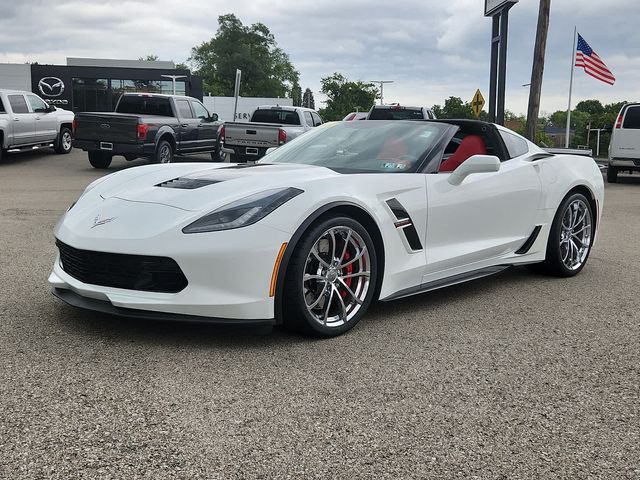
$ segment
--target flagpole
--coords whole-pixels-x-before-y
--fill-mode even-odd
[[[570,130],[571,105],[572,95],[572,89],[574,69],[575,65],[576,52],[577,44],[576,46],[577,36],[577,28],[578,27],[574,26],[574,34],[572,47],[571,62],[570,84],[569,89],[569,94],[567,115],[566,128],[565,148],[569,148]]]

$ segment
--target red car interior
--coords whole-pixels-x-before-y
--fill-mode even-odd
[[[455,170],[460,165],[469,158],[474,155],[488,154],[485,143],[481,136],[477,135],[469,135],[464,137],[460,144],[452,156],[441,163],[439,170],[439,172],[450,172]]]

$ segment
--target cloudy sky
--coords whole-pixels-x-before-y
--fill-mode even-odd
[[[0,62],[30,62],[65,64],[67,56],[134,59],[149,54],[156,54],[163,60],[186,61],[192,48],[215,35],[218,14],[234,13],[246,24],[261,22],[268,26],[301,74],[301,86],[313,89],[319,101],[319,79],[336,71],[354,80],[390,79],[396,82],[385,87],[385,101],[425,105],[440,104],[451,94],[470,100],[477,87],[488,97],[490,19],[483,17],[484,0],[398,0],[394,2],[371,0],[157,0],[153,2],[129,0],[0,0]],[[575,70],[574,99],[597,98],[606,103],[624,100],[639,100],[640,46],[640,2],[633,0],[552,0],[550,25],[541,108],[544,113],[566,108],[572,36],[574,25],[615,74],[617,81],[613,88]],[[529,83],[539,0],[521,0],[511,11],[510,18],[506,107],[521,114],[526,111]]]

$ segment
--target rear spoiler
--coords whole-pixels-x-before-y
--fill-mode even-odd
[[[545,151],[552,154],[561,154],[578,155],[583,156],[592,157],[592,149],[580,149],[558,148],[544,148]]]

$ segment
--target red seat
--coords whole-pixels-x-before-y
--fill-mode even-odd
[[[405,143],[402,139],[396,138],[388,138],[383,145],[382,149],[380,151],[377,156],[377,159],[398,159],[403,156],[407,154],[407,149]]]
[[[469,135],[464,137],[460,144],[452,156],[440,164],[439,172],[450,172],[455,170],[460,165],[469,158],[474,155],[478,155],[487,154],[487,151],[485,143],[481,136],[477,135]]]

